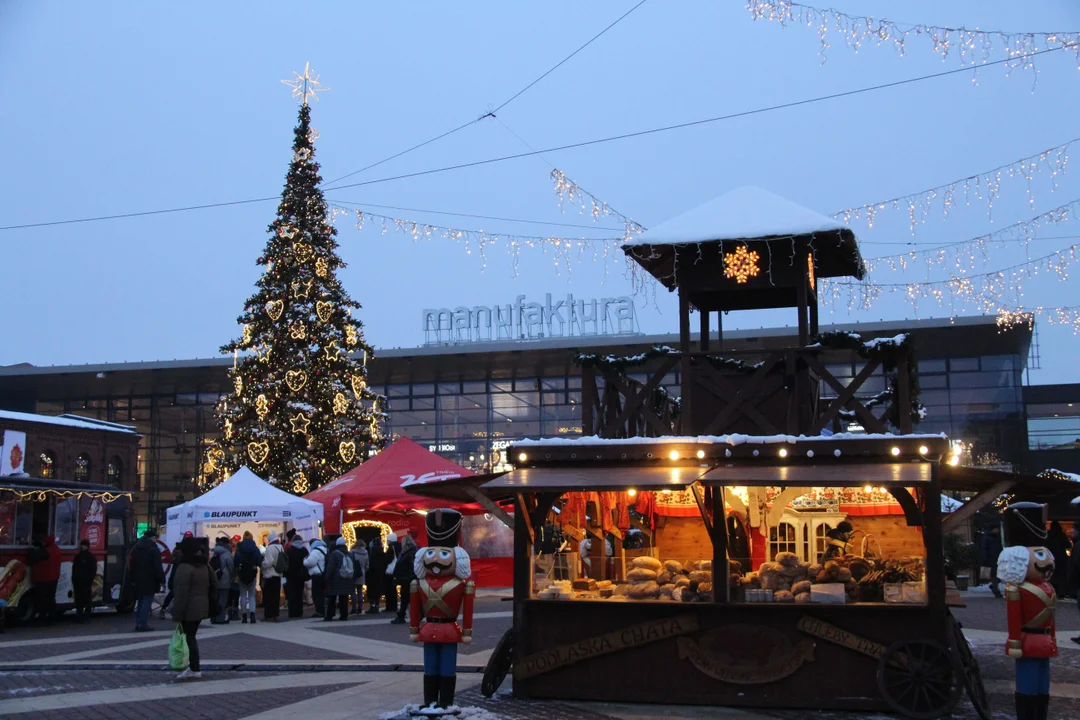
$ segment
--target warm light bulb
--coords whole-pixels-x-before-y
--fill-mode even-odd
[[[927,454],[929,452],[929,448],[927,446],[923,445],[919,447],[919,453],[923,455]]]
[[[892,447],[890,451],[893,456],[899,456],[901,451],[899,447]]]
[[[868,494],[873,492],[873,487],[869,485],[868,485],[864,487],[864,492]]]
[[[627,492],[630,497],[635,497],[637,494],[637,490],[633,488],[629,488]]]
[[[949,465],[954,466],[958,466],[961,458],[957,455],[950,456],[948,461]]]
[[[698,450],[696,454],[697,458],[700,459],[704,459],[705,457],[705,451],[703,450]]]
[[[669,458],[674,461],[675,460],[679,460],[680,456],[679,452],[676,450],[672,450],[669,454]]]
[[[877,489],[879,490],[878,491],[883,494],[887,493],[887,489],[885,487],[881,487]]]
[[[527,461],[527,457],[528,457],[526,453],[519,453],[518,458],[519,462],[523,462]]]
[[[665,490],[662,490],[662,494],[666,495],[670,495],[671,494],[671,490],[667,489],[663,489]]]
[[[781,448],[779,451],[779,456],[782,457],[787,457],[788,453],[787,449]]]

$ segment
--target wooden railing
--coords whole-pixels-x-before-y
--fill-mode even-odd
[[[842,410],[871,434],[889,431],[887,416],[895,403],[896,430],[910,434],[913,424],[906,352],[899,353],[895,372],[889,372],[889,380],[897,385],[888,402],[877,404],[878,413],[855,396],[882,365],[879,359],[866,359],[858,374],[845,384],[824,367],[821,347],[800,347],[770,351],[673,353],[660,359],[643,382],[616,372],[582,368],[582,434],[611,438],[672,435],[716,435],[739,433],[758,435],[787,434],[819,435],[825,428],[840,431]],[[680,400],[669,397],[661,385],[666,376],[678,367],[682,374]],[[754,359],[754,364],[724,366],[723,360]],[[822,389],[829,397],[827,404],[820,399]]]

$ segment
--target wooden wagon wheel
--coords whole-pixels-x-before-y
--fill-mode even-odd
[[[963,634],[961,624],[950,614],[947,618],[948,636],[958,657],[962,668],[964,685],[971,703],[981,720],[992,720],[992,714],[988,697],[982,680],[978,663],[972,652],[969,643]]]
[[[514,645],[513,628],[509,628],[503,635],[490,656],[485,669],[481,685],[481,691],[484,697],[491,698],[498,690],[512,667]]]
[[[933,640],[899,641],[888,648],[880,659],[877,676],[879,689],[883,697],[892,709],[905,717],[927,720],[941,717],[949,713],[957,703],[963,690],[961,682],[963,670],[957,655]]]

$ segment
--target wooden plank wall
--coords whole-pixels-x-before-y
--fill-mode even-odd
[[[871,541],[870,545],[876,552],[879,545],[881,554],[886,559],[911,556],[924,557],[926,553],[923,541],[921,528],[908,526],[903,515],[885,515],[881,516],[848,517],[855,529],[875,536],[876,543]],[[859,533],[850,547],[850,551],[856,554],[860,554],[863,535]]]
[[[658,516],[657,521],[657,537],[658,557],[661,561],[676,560],[685,564],[689,561],[708,560],[712,558],[712,543],[704,523],[700,517],[670,517]]]

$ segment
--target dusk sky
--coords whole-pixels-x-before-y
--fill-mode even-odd
[[[611,238],[622,235],[620,223],[561,208],[549,176],[553,167],[648,228],[742,185],[757,185],[826,215],[941,185],[1080,139],[1080,70],[1069,49],[1034,58],[1038,72],[993,66],[920,82],[661,133],[417,177],[373,182],[400,175],[746,111],[957,69],[958,59],[935,54],[929,37],[909,38],[904,58],[890,45],[864,44],[856,53],[834,34],[823,64],[816,29],[752,19],[743,0],[648,0],[615,27],[496,113],[438,141],[337,183],[371,183],[327,192],[328,202],[435,225],[525,236]],[[635,0],[599,3],[468,2],[464,3],[81,3],[0,1],[0,65],[5,68],[0,123],[8,152],[0,224],[4,227],[278,196],[284,183],[298,105],[282,82],[309,62],[330,90],[312,104],[324,184],[491,112],[633,6]],[[208,357],[239,332],[235,321],[261,270],[256,264],[277,204],[272,200],[211,209],[2,231],[7,307],[0,362],[45,365]],[[367,339],[377,348],[419,346],[422,309],[512,303],[519,294],[541,301],[545,292],[587,298],[632,294],[617,241],[599,241],[567,267],[539,249],[522,249],[516,267],[502,245],[488,250],[486,269],[475,250],[439,236],[419,241],[374,222],[359,231],[346,215],[338,218],[342,283],[360,304]],[[905,206],[852,225],[867,259],[968,240],[1080,200],[1080,148],[1054,185],[1046,165],[1032,179],[1003,177],[991,216],[985,201],[962,202],[943,220],[940,198],[913,236]],[[832,1],[837,10],[907,23],[1014,31],[1079,31],[1080,7],[1072,0]],[[965,270],[970,276],[1010,267],[1080,244],[1080,220],[1040,226],[1032,242],[992,246]],[[977,310],[921,301],[916,309],[901,292],[883,295],[870,309],[849,312],[846,299],[825,310],[822,323],[977,314]],[[1042,369],[1031,373],[1032,383],[1073,382],[1080,334],[1038,318]],[[1022,285],[1024,307],[1080,306],[1076,283],[1045,272]],[[674,296],[647,288],[636,297],[641,331],[651,333],[677,330]],[[870,280],[887,284],[946,279],[955,265],[929,271],[920,262],[895,272],[878,264]],[[724,328],[789,325],[794,311],[729,315]],[[1018,283],[1009,278],[1002,307],[1016,308]]]

